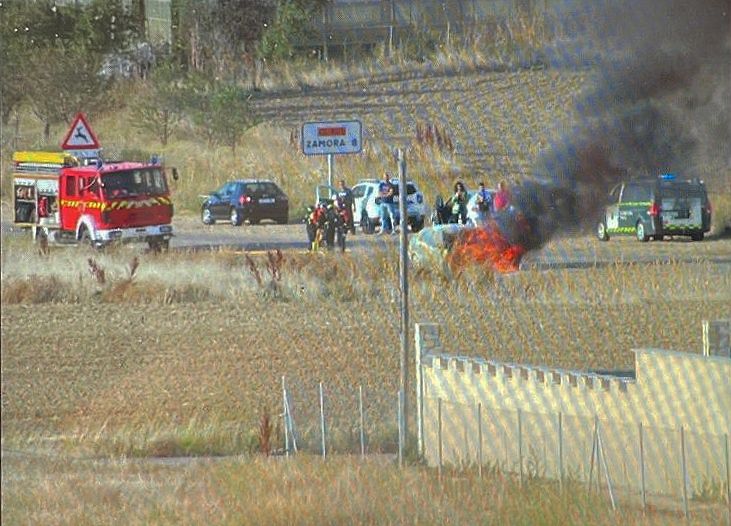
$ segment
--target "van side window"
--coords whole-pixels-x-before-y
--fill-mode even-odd
[[[643,201],[641,188],[639,185],[631,184],[626,186],[622,195],[622,201],[626,203],[632,202]]]
[[[616,185],[612,190],[609,195],[608,203],[609,202],[611,204],[615,204],[619,202],[619,198],[621,189],[621,185]]]
[[[65,182],[65,192],[67,197],[73,197],[77,195],[76,189],[76,185],[77,181],[75,176],[67,176]]]

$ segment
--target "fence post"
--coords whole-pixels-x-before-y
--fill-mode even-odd
[[[599,460],[600,458],[604,466],[605,476],[608,488],[612,510],[616,512],[616,506],[615,502],[610,474],[608,469],[608,465],[605,454],[603,449],[603,445],[600,432],[599,433],[598,422],[597,425],[597,440],[598,450],[597,448],[599,458],[597,463],[599,464]]]
[[[599,424],[598,417],[595,413],[594,419],[595,423],[595,429],[594,438],[596,446],[595,450],[596,460],[597,484],[597,493],[601,493],[601,464],[599,432]]]
[[[364,425],[364,418],[363,399],[363,395],[362,386],[359,386],[359,402],[360,424],[360,437],[361,455],[364,459],[365,455],[365,448]]]
[[[688,504],[687,485],[687,470],[686,466],[685,445],[684,428],[682,425],[680,429],[681,443],[681,455],[682,473],[683,495],[684,515],[687,520],[689,516]]]
[[[395,7],[394,0],[391,0],[389,8],[390,13],[389,14],[389,32],[388,53],[389,57],[392,57],[393,53],[394,25],[395,23]]]
[[[642,499],[643,513],[646,513],[647,508],[646,495],[645,469],[644,460],[644,446],[643,425],[641,421],[639,424],[639,437],[640,469],[641,495]]]
[[[442,399],[438,398],[437,416],[438,420],[438,471],[440,480],[442,475],[443,457],[442,427]]]
[[[522,424],[521,411],[519,408],[517,412],[518,436],[519,464],[520,482],[520,486],[523,487],[523,480],[524,476],[523,471],[523,460],[522,437]]]
[[[729,464],[729,435],[725,433],[725,446],[726,480],[727,495],[726,496],[728,512],[727,519],[727,524],[731,526],[731,468]]]
[[[588,484],[588,491],[590,494],[592,487],[593,479],[593,475],[595,455],[597,445],[596,434],[597,431],[596,426],[596,420],[595,418],[594,426],[594,430],[592,436],[592,447],[590,463],[590,468]]]
[[[322,457],[326,459],[326,431],[325,424],[324,401],[324,396],[323,385],[321,381],[319,384],[320,412],[321,422],[322,452]]]
[[[287,397],[285,377],[283,374],[282,379],[283,408],[283,415],[285,446],[285,453],[288,457],[290,453],[289,448],[289,442],[288,419],[288,410]]]
[[[402,412],[403,394],[403,390],[400,389],[398,392],[397,403],[398,401],[397,417],[398,421],[398,459],[399,467],[403,467],[403,431],[402,420],[403,416]]]
[[[562,417],[562,412],[558,412],[558,456],[559,478],[559,485],[561,490],[563,490],[564,469],[563,468],[563,440]]]
[[[482,435],[482,406],[481,402],[478,402],[477,411],[478,437],[477,453],[478,455],[478,475],[481,480],[482,478],[482,471],[483,457],[482,444],[483,440]]]

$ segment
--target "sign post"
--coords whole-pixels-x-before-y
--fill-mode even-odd
[[[402,395],[399,399],[400,418],[399,425],[400,434],[403,438],[403,444],[409,444],[407,411],[408,389],[408,336],[409,320],[408,297],[408,233],[406,165],[403,149],[398,149],[399,197],[400,231],[400,258],[401,319],[400,338],[401,349],[400,356],[400,391]],[[402,462],[404,457],[400,457]]]
[[[362,152],[362,123],[358,120],[348,121],[308,122],[303,124],[301,136],[301,144],[303,153],[308,156],[317,155],[327,155],[328,167],[328,185],[333,187],[334,169],[334,155],[351,154]]]

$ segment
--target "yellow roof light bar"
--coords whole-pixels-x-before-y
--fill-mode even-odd
[[[16,163],[27,163],[50,164],[69,166],[78,164],[77,159],[73,156],[64,152],[23,151],[18,151],[13,153],[13,161]]]

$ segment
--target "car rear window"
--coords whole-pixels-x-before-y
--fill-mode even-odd
[[[361,185],[353,188],[352,192],[354,198],[362,198],[366,193],[367,186],[363,185]]]
[[[262,182],[258,183],[247,183],[244,187],[244,193],[251,196],[272,195],[284,195],[284,193],[276,184],[269,182]]]

